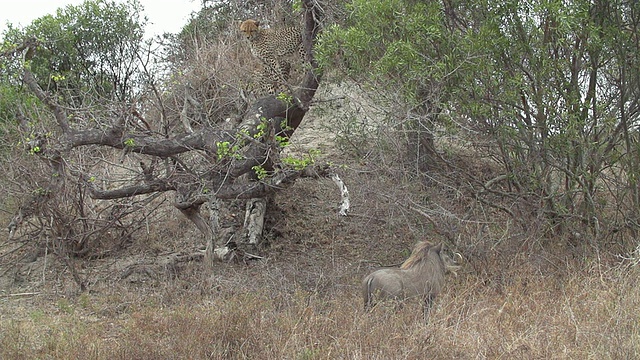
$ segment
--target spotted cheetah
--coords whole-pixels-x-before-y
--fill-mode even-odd
[[[276,29],[261,29],[257,20],[249,19],[241,23],[240,30],[246,37],[250,41],[253,55],[262,62],[264,69],[258,76],[262,86],[266,88],[268,93],[273,94],[279,84],[283,84],[288,80],[291,66],[284,58],[293,54],[297,51],[304,62],[305,54],[300,28],[291,27]]]
[[[274,76],[272,72],[267,70],[267,67],[263,65],[255,69],[253,73],[253,89],[259,93],[264,93],[273,94],[277,91],[285,90],[282,85],[289,80],[291,65],[288,61],[281,59],[279,63],[282,71],[280,76]]]

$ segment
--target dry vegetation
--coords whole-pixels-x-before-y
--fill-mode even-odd
[[[513,220],[498,208],[477,203],[473,192],[464,180],[468,173],[485,181],[495,177],[489,164],[445,147],[451,166],[436,167],[428,180],[412,175],[397,159],[402,157],[403,143],[370,144],[354,135],[372,131],[366,120],[336,114],[330,100],[325,110],[345,122],[331,124],[332,135],[337,135],[345,149],[357,154],[333,152],[317,133],[291,141],[321,148],[331,162],[344,166],[339,170],[351,192],[353,210],[348,218],[337,218],[335,209],[339,197],[331,180],[300,179],[293,188],[270,199],[266,238],[271,242],[262,254],[266,258],[245,263],[221,263],[209,270],[197,260],[177,262],[161,261],[177,252],[189,254],[203,246],[201,234],[167,202],[165,211],[156,213],[148,227],[135,232],[127,246],[99,259],[87,258],[68,261],[47,252],[20,264],[0,265],[0,359],[460,359],[627,359],[640,358],[640,288],[636,285],[640,270],[634,262],[620,258],[630,248],[590,242],[585,234],[581,239],[553,238],[533,211]],[[377,267],[399,264],[407,255],[415,242],[427,238],[442,242],[465,257],[463,268],[437,299],[428,324],[423,323],[420,303],[408,303],[400,310],[382,305],[369,314],[364,312],[359,286],[362,277]],[[215,82],[229,70],[213,51],[203,60],[219,65],[187,75],[204,92],[225,87]],[[223,108],[204,103],[208,118],[233,108],[241,111],[242,105],[223,92],[210,97],[228,99]],[[81,292],[71,273],[71,266],[87,280],[87,290]],[[300,129],[326,130],[316,119],[307,118]],[[334,100],[347,95],[333,91],[325,97]],[[433,223],[416,209],[430,214]]]
[[[22,314],[3,315],[2,358],[158,359],[183,358],[340,359],[424,359],[530,358],[629,359],[638,356],[637,312],[638,291],[632,278],[602,279],[599,274],[586,271],[559,279],[546,278],[538,274],[518,274],[535,285],[527,285],[522,281],[504,287],[503,293],[481,285],[476,277],[468,276],[453,284],[434,310],[429,325],[424,325],[416,308],[408,306],[402,312],[378,311],[371,315],[364,314],[352,288],[348,286],[327,295],[303,287],[288,279],[261,279],[247,286],[247,278],[256,276],[244,270],[224,282],[238,282],[228,286],[211,287],[212,279],[198,281],[181,279],[136,294],[136,289],[118,286],[106,293],[84,294],[72,300],[50,298],[50,306],[23,305]]]
[[[463,272],[449,284],[436,302],[428,324],[423,324],[420,304],[410,303],[399,311],[382,305],[369,315],[364,312],[359,292],[360,278],[375,267],[401,262],[415,242],[423,237],[439,238],[424,217],[399,205],[418,194],[460,209],[471,204],[471,197],[447,198],[447,190],[400,183],[386,173],[372,178],[365,166],[352,164],[343,171],[353,194],[353,214],[344,220],[335,217],[335,191],[330,180],[307,180],[298,182],[290,195],[279,194],[272,202],[268,228],[271,241],[264,261],[224,264],[208,272],[199,261],[185,262],[166,268],[143,265],[181,248],[186,251],[198,247],[198,233],[191,231],[181,234],[177,229],[190,228],[187,222],[169,213],[163,224],[152,227],[148,236],[139,236],[130,248],[116,257],[76,263],[90,280],[89,291],[80,292],[65,267],[52,255],[24,265],[16,276],[22,280],[2,290],[0,301],[0,358],[113,359],[450,359],[588,359],[628,359],[640,356],[640,290],[635,283],[640,270],[623,263],[611,253],[566,247],[563,241],[550,242],[532,230],[526,234],[495,214],[479,221],[461,221],[452,245],[467,258]],[[489,227],[480,223],[492,217]],[[125,279],[122,272],[133,267]]]

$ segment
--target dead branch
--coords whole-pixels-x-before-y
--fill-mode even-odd
[[[24,204],[10,226],[11,234],[28,217],[38,212],[69,176],[81,179],[92,198],[110,200],[171,191],[176,193],[175,206],[209,238],[212,234],[211,227],[200,214],[200,206],[206,202],[214,202],[218,199],[248,199],[261,198],[276,191],[287,189],[297,178],[305,176],[329,176],[328,167],[314,165],[304,169],[294,169],[281,162],[279,142],[286,141],[296,130],[306,115],[319,84],[321,76],[313,52],[313,44],[320,30],[320,10],[313,0],[304,0],[304,44],[309,67],[300,83],[286,102],[271,95],[258,99],[248,109],[235,129],[206,126],[196,129],[189,127],[187,106],[195,106],[199,103],[187,91],[180,119],[186,132],[169,136],[130,126],[129,113],[114,117],[103,127],[80,127],[69,122],[73,111],[58,104],[55,96],[42,89],[27,65],[23,70],[23,82],[54,114],[60,135],[55,141],[42,140],[32,146],[33,153],[48,163],[52,171],[50,179],[51,185],[44,194]],[[122,155],[139,154],[155,157],[167,164],[164,172],[156,171],[142,163],[138,178],[123,186],[109,189],[99,187],[92,176],[67,167],[65,162],[69,152],[87,146],[101,146],[122,150]],[[180,160],[179,155],[194,152],[200,154],[207,162],[198,169],[189,168],[187,162]],[[349,206],[348,190],[335,175],[334,180],[341,190],[342,200],[340,214],[345,216]],[[26,42],[18,51],[24,51],[27,61],[37,54],[37,42]],[[255,173],[256,166],[268,172],[268,176],[258,179]],[[146,123],[161,123],[161,119],[155,120],[145,113]],[[224,122],[209,118],[208,124]],[[255,238],[260,230],[256,229]]]

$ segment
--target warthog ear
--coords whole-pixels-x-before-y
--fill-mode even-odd
[[[440,244],[436,245],[432,248],[436,253],[440,253],[442,249],[442,243],[438,243]]]

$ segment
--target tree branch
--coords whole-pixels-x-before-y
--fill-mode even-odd
[[[288,187],[300,176],[309,176],[311,170],[317,173],[325,172],[321,167],[303,170],[294,170],[281,163],[278,154],[280,150],[276,136],[287,140],[302,122],[319,85],[320,75],[313,53],[313,43],[320,29],[318,9],[312,0],[304,0],[304,45],[307,51],[307,62],[311,65],[300,84],[293,93],[291,101],[283,101],[271,96],[261,98],[254,102],[235,129],[227,129],[206,127],[187,133],[178,134],[169,138],[156,134],[132,132],[126,128],[127,122],[125,117],[116,117],[107,128],[75,129],[69,122],[68,110],[54,101],[55,97],[42,89],[27,65],[23,71],[23,81],[37,98],[41,100],[53,113],[62,134],[55,146],[46,142],[39,146],[36,154],[42,158],[46,154],[59,154],[59,164],[64,165],[67,151],[89,145],[104,146],[124,150],[124,154],[135,153],[166,159],[195,150],[204,152],[211,163],[203,164],[200,169],[187,172],[179,161],[173,162],[165,178],[154,176],[152,169],[142,169],[140,182],[115,189],[100,189],[90,181],[90,176],[73,172],[87,184],[91,197],[98,199],[115,199],[175,190],[178,194],[175,206],[192,219],[197,219],[198,207],[213,197],[224,199],[245,199],[261,197]],[[262,166],[270,172],[271,176],[260,181],[253,179],[247,183],[235,182],[238,178],[251,171],[256,166]],[[21,48],[27,61],[33,57],[37,48],[37,43],[27,43]],[[53,171],[62,179],[68,169],[57,167],[50,161]],[[220,148],[235,146],[232,154],[220,154]],[[263,131],[265,122],[268,126],[268,132]],[[24,211],[26,217],[33,212]]]

